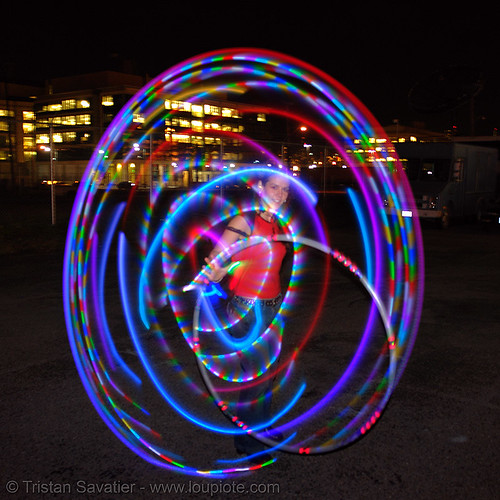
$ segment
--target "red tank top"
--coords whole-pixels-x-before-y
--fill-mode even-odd
[[[234,270],[229,286],[235,295],[253,299],[271,299],[276,297],[281,291],[279,272],[287,249],[283,243],[270,241],[251,246],[233,255],[232,261],[239,261],[238,265]],[[252,236],[270,236],[281,233],[280,229],[274,218],[269,222],[258,215],[255,218]]]

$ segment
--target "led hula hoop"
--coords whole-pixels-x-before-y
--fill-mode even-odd
[[[401,217],[401,208],[414,208],[414,201],[405,175],[394,152],[374,151],[371,165],[356,151],[368,147],[372,137],[387,139],[384,132],[369,111],[337,81],[314,67],[283,54],[257,49],[230,49],[203,54],[175,66],[155,78],[126,104],[105,132],[88,165],[75,199],[66,241],[63,283],[65,315],[70,345],[80,377],[94,407],[114,434],[144,460],[173,471],[200,476],[223,477],[265,467],[277,459],[250,466],[240,458],[219,458],[199,465],[168,432],[172,425],[161,421],[176,418],[185,425],[228,436],[248,433],[275,450],[300,454],[326,453],[341,448],[365,434],[380,417],[408,362],[419,324],[423,291],[423,246],[418,219]],[[254,179],[269,170],[262,166],[224,170],[216,178],[179,197],[165,209],[165,193],[176,175],[189,176],[204,159],[194,153],[163,174],[162,182],[150,190],[137,226],[137,192],[133,187],[126,200],[117,201],[115,186],[122,180],[118,163],[125,165],[140,151],[147,151],[146,170],[176,149],[173,141],[163,140],[168,124],[178,117],[179,103],[192,109],[223,94],[236,95],[252,92],[252,105],[240,103],[241,112],[260,113],[306,124],[340,153],[350,148],[354,154],[342,154],[358,185],[348,193],[361,233],[365,262],[358,266],[330,243],[327,230],[316,210],[316,196],[308,186],[279,166],[282,161],[267,147],[238,129],[222,130],[214,126],[209,132],[221,140],[238,141],[274,167],[273,172],[288,179],[297,202],[275,213],[282,232],[269,238],[251,236],[226,248],[213,260],[223,266],[242,250],[257,245],[266,252],[280,242],[289,246],[293,255],[290,281],[277,315],[266,329],[236,342],[228,333],[236,321],[221,310],[225,288],[207,281],[197,256],[205,241],[215,243],[223,228],[235,215],[252,213],[259,207],[253,199],[231,200],[219,194],[223,183],[252,186]],[[309,407],[303,396],[313,382],[300,376],[300,364],[319,323],[327,297],[332,265],[347,270],[347,274],[369,297],[365,324],[344,372]],[[238,394],[241,388],[274,378],[273,400],[277,402],[271,420],[252,427],[238,417]],[[294,309],[304,295],[307,258],[313,253],[324,267],[323,282],[316,290],[308,324],[300,328],[298,340],[292,348],[287,342]],[[246,355],[257,359],[255,373],[243,372],[239,360]],[[269,436],[263,430],[271,425],[284,437]],[[174,318],[166,327],[165,310]],[[198,129],[185,134],[203,135]],[[385,203],[396,208],[387,213]],[[150,173],[136,172],[138,179]]]

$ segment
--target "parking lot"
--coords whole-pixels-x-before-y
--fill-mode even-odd
[[[498,370],[500,310],[500,231],[492,226],[481,227],[471,222],[460,222],[445,230],[423,225],[426,277],[424,304],[418,337],[409,364],[380,421],[365,437],[346,448],[328,454],[308,457],[282,453],[277,462],[249,476],[212,481],[166,471],[139,458],[113,435],[95,411],[82,386],[69,348],[62,304],[62,263],[65,228],[70,202],[58,204],[58,225],[50,228],[50,208],[45,204],[2,204],[3,216],[25,213],[24,228],[2,221],[7,236],[2,240],[1,283],[2,398],[0,404],[0,431],[2,447],[0,486],[3,498],[32,498],[45,494],[44,498],[153,498],[169,496],[180,498],[234,498],[435,499],[497,499],[499,484],[500,375]],[[204,431],[195,434],[182,418],[168,422],[173,435],[201,457],[214,447],[231,452],[231,441]],[[340,241],[348,245],[356,239],[356,228],[346,223],[336,227]],[[329,356],[318,356],[318,367],[327,373]]]

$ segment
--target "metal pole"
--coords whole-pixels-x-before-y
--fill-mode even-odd
[[[56,202],[55,198],[54,171],[54,163],[53,159],[54,155],[53,146],[53,129],[52,118],[50,121],[50,141],[49,145],[50,151],[49,150],[50,158],[50,168],[51,190],[51,217],[52,225],[56,225]]]

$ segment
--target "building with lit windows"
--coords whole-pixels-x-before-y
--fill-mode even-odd
[[[55,78],[40,87],[30,87],[3,83],[0,95],[0,182],[6,186],[37,186],[44,183],[72,184],[80,179],[100,139],[118,113],[137,92],[147,83],[147,79],[140,76],[110,71],[103,71],[79,76]],[[134,147],[134,137],[130,137],[127,152],[133,149],[134,155],[114,158],[104,182],[112,180],[135,183],[146,187],[153,182],[168,178],[172,185],[188,185],[193,182],[204,182],[226,169],[261,160],[241,140],[241,134],[249,134],[253,137],[266,136],[266,116],[261,113],[241,112],[241,104],[228,101],[222,96],[217,100],[207,100],[197,104],[165,98],[165,118],[164,127],[147,140],[141,140],[141,147]],[[133,117],[139,134],[144,119],[139,113]],[[149,158],[152,151],[156,152],[153,161]],[[148,175],[141,175],[145,170],[149,171]]]
[[[71,183],[80,179],[99,140],[118,112],[145,83],[145,79],[139,76],[108,71],[76,76],[57,78],[47,83],[44,93],[36,99],[34,107],[36,115],[36,134],[37,158],[36,175],[38,183],[51,179],[50,165],[51,159],[54,166],[53,179],[57,182]]]
[[[4,188],[20,186],[29,186],[33,184],[36,161],[35,132],[35,120],[34,103],[35,97],[42,89],[34,86],[9,83],[0,84],[0,187]]]
[[[205,182],[222,171],[250,160],[248,153],[238,136],[244,132],[251,132],[265,125],[266,117],[263,113],[242,113],[238,108],[238,104],[224,100],[208,100],[198,103],[193,103],[165,98],[165,114],[164,129],[155,131],[150,137],[135,145],[133,135],[128,140],[127,153],[123,158],[115,157],[108,168],[104,182],[129,182],[145,188],[156,182],[161,182],[168,178],[171,186],[187,186],[194,182]],[[52,177],[57,183],[72,183],[80,179],[93,152],[102,136],[116,115],[147,81],[138,76],[106,71],[77,77],[53,79],[35,103],[37,160],[36,177],[38,182],[51,180],[51,159],[53,168]],[[139,113],[133,116],[139,138],[144,119]]]
[[[344,159],[352,154],[363,157],[369,162],[374,153],[383,149],[390,154],[400,142],[431,142],[457,139],[447,135],[427,131],[422,127],[409,128],[397,123],[385,128],[388,140],[374,137],[362,148],[360,143],[348,147],[343,151],[336,151],[301,124],[277,121],[276,117],[256,112],[241,100],[231,101],[222,94],[219,99],[194,102],[176,100],[166,95],[164,122],[147,138],[142,137],[144,118],[138,113],[133,117],[138,137],[130,136],[121,157],[117,154],[110,163],[103,183],[132,183],[143,189],[159,183],[174,187],[207,181],[224,171],[256,163],[267,164],[268,158],[250,145],[246,138],[254,139],[297,175],[304,176],[320,189],[330,189],[353,182]],[[35,186],[52,181],[71,186],[81,178],[101,138],[117,114],[148,81],[145,77],[110,71],[53,79],[43,87],[4,84],[0,85],[0,184],[6,186]]]

